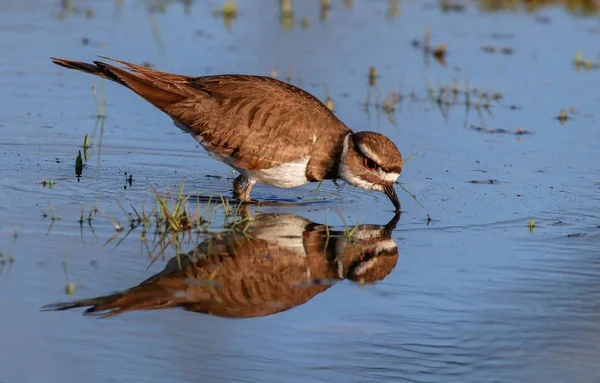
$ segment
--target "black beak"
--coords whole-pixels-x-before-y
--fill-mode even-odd
[[[396,212],[400,212],[401,210],[401,205],[398,198],[394,188],[393,184],[388,184],[390,185],[384,186],[384,191],[393,204],[396,210]]]

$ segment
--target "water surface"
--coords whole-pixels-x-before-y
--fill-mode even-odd
[[[0,382],[77,381],[101,382],[228,381],[587,382],[600,382],[599,352],[600,205],[598,105],[598,16],[557,4],[529,12],[523,7],[493,9],[488,3],[462,3],[462,10],[445,10],[435,2],[409,2],[379,1],[335,1],[325,14],[317,1],[296,1],[290,30],[273,1],[238,2],[238,16],[229,22],[213,14],[221,2],[174,2],[74,1],[75,10],[65,12],[59,1],[24,1],[0,3],[0,98],[4,107],[0,119],[0,249],[4,257],[0,266]],[[131,288],[164,269],[176,249],[170,248],[151,265],[138,228],[126,236],[128,220],[120,205],[128,211],[153,206],[152,187],[161,193],[175,192],[183,180],[186,195],[227,195],[234,175],[228,167],[211,159],[189,136],[181,134],[166,117],[131,92],[115,84],[105,84],[106,118],[98,120],[92,85],[101,99],[101,81],[51,64],[50,55],[90,61],[98,54],[151,65],[160,70],[195,75],[229,72],[278,75],[326,100],[330,96],[336,114],[354,130],[375,130],[393,138],[407,160],[400,180],[416,199],[398,189],[404,212],[385,244],[397,246],[397,257],[375,283],[361,283],[331,269],[316,281],[310,275],[292,280],[292,298],[299,298],[298,283],[319,292],[279,313],[242,319],[187,311],[182,309],[137,310],[102,320],[80,315],[83,310],[39,312],[45,304],[101,296]],[[331,229],[334,240],[348,241],[348,230],[357,224],[386,225],[395,215],[386,197],[327,182],[291,190],[256,186],[253,197],[286,203],[259,208],[261,214],[293,214],[291,236],[270,246],[301,248],[299,239],[307,226]],[[213,236],[228,237],[223,208],[217,208],[206,232],[185,243],[180,252],[188,252]],[[79,181],[75,175],[75,159],[87,133],[94,142]],[[432,48],[447,43],[445,64],[422,52],[423,40],[429,27]],[[403,93],[392,114],[380,104],[392,92]],[[376,84],[369,87],[368,66],[377,68]],[[573,65],[578,50],[591,65]],[[89,226],[86,219],[94,204],[98,209]],[[557,117],[563,109],[569,116],[563,124]],[[308,29],[301,26],[303,16],[311,20]],[[111,221],[126,227],[119,234]],[[280,298],[271,308],[285,308]],[[268,264],[258,275],[267,276]]]

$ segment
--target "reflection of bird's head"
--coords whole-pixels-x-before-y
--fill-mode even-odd
[[[371,283],[383,280],[388,275],[389,275],[396,265],[398,258],[398,249],[395,243],[391,239],[389,244],[385,243],[377,244],[372,247],[368,247],[363,249],[360,257],[352,262],[348,267],[348,271],[347,278],[356,282],[367,283]]]
[[[338,239],[337,248],[337,253],[343,256],[343,261],[346,278],[355,282],[370,283],[383,280],[394,268],[398,259],[398,249],[397,245],[391,236],[392,232],[398,220],[394,220],[383,228],[375,225],[360,225],[353,231],[351,235]]]

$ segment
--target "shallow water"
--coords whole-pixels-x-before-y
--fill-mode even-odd
[[[173,2],[162,11],[152,2],[73,1],[80,12],[63,12],[58,0],[0,2],[0,97],[3,107],[0,119],[0,249],[4,256],[0,268],[0,382],[77,381],[102,382],[233,381],[588,382],[600,382],[600,287],[600,162],[598,118],[600,71],[572,65],[577,50],[593,62],[598,61],[599,18],[555,5],[527,13],[523,8],[489,11],[480,3],[465,3],[464,11],[444,11],[434,2],[402,2],[395,18],[387,1],[336,2],[323,20],[317,1],[294,1],[295,23],[284,31],[275,1],[238,2],[239,13],[229,26],[213,14],[214,2]],[[171,247],[153,263],[142,245],[140,226],[126,236],[128,221],[119,204],[127,211],[153,205],[152,190],[176,193],[181,180],[188,196],[228,195],[233,173],[173,127],[168,118],[122,87],[105,83],[106,118],[100,121],[81,179],[75,177],[75,157],[97,123],[92,86],[102,87],[98,79],[52,65],[50,55],[92,61],[97,53],[138,63],[147,61],[160,70],[199,75],[228,72],[270,74],[277,65],[278,74],[325,100],[329,92],[336,114],[354,130],[374,130],[392,137],[406,158],[418,151],[406,164],[400,180],[419,202],[397,188],[404,211],[390,238],[397,246],[398,257],[378,284],[362,284],[338,278],[332,286],[315,284],[313,272],[289,284],[320,290],[305,302],[271,315],[241,319],[170,309],[130,312],[102,320],[80,315],[83,310],[39,312],[45,304],[101,296],[130,288],[162,270],[175,252]],[[334,241],[346,239],[355,224],[386,225],[394,215],[387,197],[325,182],[287,191],[258,185],[252,196],[275,203],[258,209],[264,214],[294,214],[298,219],[280,225],[292,233],[272,246],[298,248],[304,221],[328,226]],[[181,253],[223,231],[224,208],[218,208],[203,233],[184,243]],[[422,39],[429,25],[432,45],[447,44],[446,67],[412,43]],[[372,104],[392,91],[404,92],[392,115],[364,102],[370,91]],[[473,91],[468,109],[463,91],[468,86],[503,96],[488,107],[475,107],[479,96]],[[368,87],[368,67],[377,67],[376,86]],[[513,49],[511,54],[485,52],[485,45]],[[564,109],[573,107],[563,125],[556,117]],[[89,225],[85,218],[95,204],[99,210]],[[439,106],[436,100],[443,85],[450,87]],[[451,89],[456,79],[461,87],[456,103]],[[302,16],[311,19],[308,29],[300,26]],[[280,297],[267,307],[284,308]],[[257,275],[268,278],[269,263]],[[111,219],[126,228],[117,233]]]

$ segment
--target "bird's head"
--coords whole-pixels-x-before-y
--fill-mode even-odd
[[[352,185],[367,190],[384,192],[394,205],[396,211],[400,211],[400,203],[394,189],[394,185],[402,170],[403,163],[401,153],[393,142],[384,135],[374,132],[349,133],[344,140],[339,172],[342,179]]]

